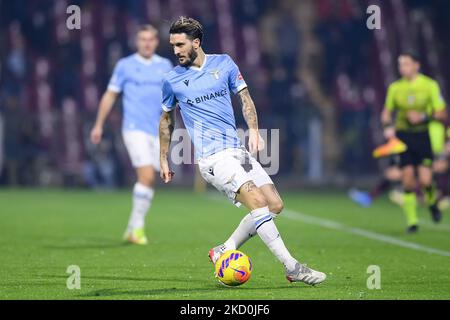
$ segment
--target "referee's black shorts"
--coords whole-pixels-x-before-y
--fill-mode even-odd
[[[400,167],[404,167],[409,165],[418,166],[424,166],[431,167],[433,160],[433,154],[428,129],[427,131],[415,132],[397,131],[396,136],[403,142],[407,145],[407,150],[400,154]]]

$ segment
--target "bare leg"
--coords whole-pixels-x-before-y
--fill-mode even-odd
[[[269,210],[269,203],[268,199],[262,190],[256,186],[252,181],[247,181],[237,192],[236,200],[242,203],[251,211],[250,215],[252,219],[257,233],[271,251],[285,267],[288,270],[293,270],[298,262],[293,258],[285,246],[276,226],[274,223]],[[269,193],[273,196],[273,191]]]
[[[249,213],[242,219],[240,223],[236,229],[229,238],[224,244],[225,248],[222,250],[232,250],[240,248],[244,243],[254,236],[257,232],[251,214]],[[273,184],[267,184],[260,187],[259,188],[266,200],[268,205],[271,217],[274,218],[282,211],[283,207],[283,203],[279,194]]]

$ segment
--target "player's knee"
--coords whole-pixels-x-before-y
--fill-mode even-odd
[[[262,192],[256,192],[253,198],[253,204],[255,208],[261,208],[265,207],[269,205],[267,200]]]
[[[432,184],[433,179],[431,174],[424,175],[420,176],[419,177],[418,182],[421,187],[424,188],[431,186]]]
[[[139,176],[138,182],[144,185],[149,187],[153,185],[154,179],[153,177],[149,176],[141,176],[140,178]]]
[[[415,188],[416,186],[416,179],[415,181],[414,177],[408,177],[404,176],[403,179],[402,183],[404,188],[407,189],[411,189],[411,190]]]
[[[385,178],[389,180],[390,181],[400,181],[402,177],[402,173],[400,169],[396,168],[389,168],[385,173]]]
[[[415,190],[416,186],[415,182],[404,182],[403,185],[403,189],[406,190]]]
[[[284,208],[284,204],[282,200],[280,198],[279,200],[269,203],[269,209],[271,213],[280,214]]]
[[[153,172],[149,171],[140,171],[138,175],[138,182],[144,185],[149,187],[153,186],[155,180],[155,176]]]

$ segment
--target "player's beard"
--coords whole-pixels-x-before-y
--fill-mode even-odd
[[[186,58],[184,63],[181,63],[180,61],[180,65],[184,67],[189,67],[197,57],[198,55],[194,48],[191,48],[191,50],[188,54],[188,57]]]

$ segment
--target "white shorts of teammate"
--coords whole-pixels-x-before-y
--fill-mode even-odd
[[[159,137],[151,135],[143,131],[133,130],[127,130],[122,132],[123,139],[131,160],[133,167],[136,168],[147,166],[152,166],[156,171],[160,171],[160,165],[159,156],[160,152],[159,141]]]
[[[247,181],[252,181],[258,187],[268,184],[273,184],[273,182],[267,173],[256,159],[244,148],[229,148],[216,153],[212,155],[198,160],[199,169],[202,176],[206,181],[214,186],[218,190],[226,194],[226,196],[238,207],[242,204],[235,200],[236,194],[240,187]]]

